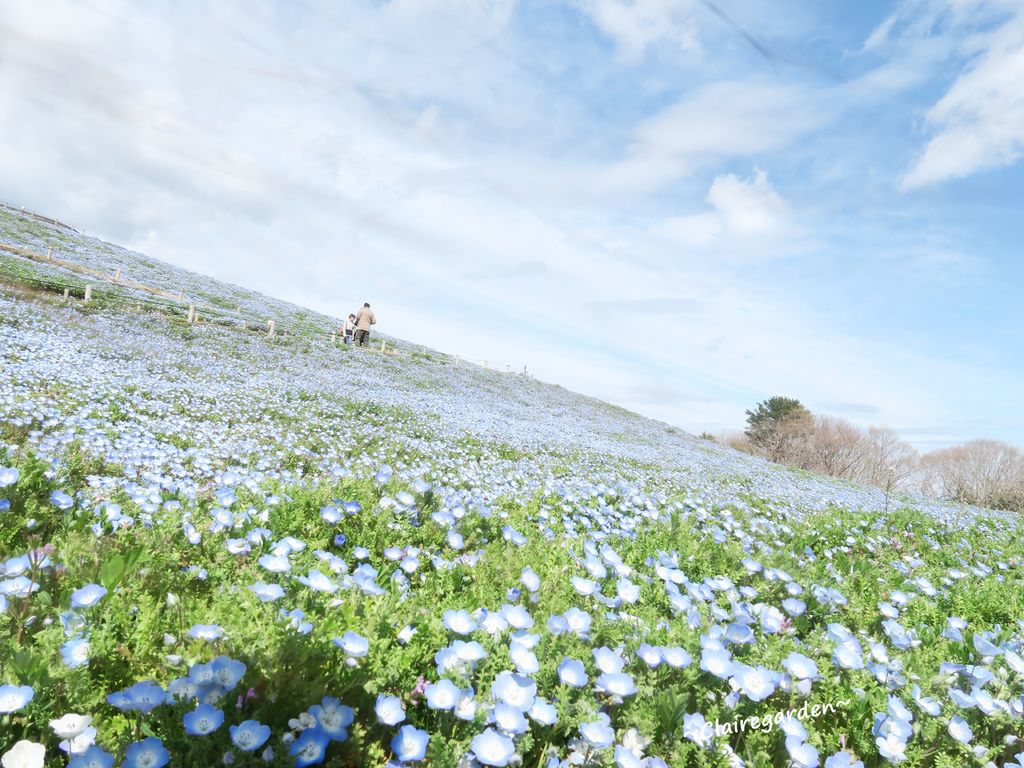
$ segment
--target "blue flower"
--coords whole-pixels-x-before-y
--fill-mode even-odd
[[[614,740],[614,732],[610,724],[610,719],[605,713],[598,713],[598,720],[581,723],[579,727],[580,734],[584,741],[593,748],[598,750],[605,749],[611,746]]]
[[[185,714],[183,718],[184,729],[188,735],[199,736],[207,735],[218,729],[223,724],[224,718],[223,711],[208,704],[201,704],[194,710]]]
[[[71,605],[72,609],[90,608],[98,603],[107,593],[107,589],[97,584],[92,583],[84,586],[74,591],[71,595]]]
[[[0,687],[0,714],[8,714],[21,710],[33,699],[34,691],[31,686],[18,686],[7,684]]]
[[[393,738],[390,745],[391,749],[395,756],[400,762],[419,761],[425,758],[429,740],[428,732],[416,728],[410,725],[403,725]]]
[[[460,689],[450,680],[445,678],[440,680],[436,683],[431,683],[426,686],[424,691],[428,707],[431,709],[444,710],[450,710],[454,708],[458,701],[460,694]]]
[[[140,741],[129,744],[126,750],[125,758],[121,768],[161,768],[169,762],[169,754],[160,739],[153,737],[148,737]]]
[[[245,673],[247,668],[243,662],[224,656],[218,656],[211,662],[213,677],[217,683],[227,691],[233,690],[241,680]]]
[[[254,751],[263,745],[269,738],[271,734],[270,727],[262,724],[255,720],[247,720],[238,725],[230,725],[230,732],[231,740],[238,749],[245,751]]]
[[[951,720],[948,726],[948,731],[954,739],[963,744],[969,744],[973,738],[973,734],[971,729],[965,719],[959,716],[954,716]]]
[[[499,730],[507,734],[514,735],[525,733],[529,728],[529,724],[521,710],[503,702],[499,702],[494,707],[492,713],[493,722],[497,726]]]
[[[194,624],[188,632],[188,636],[197,639],[208,641],[215,641],[221,638],[224,633],[222,628],[215,624]]]
[[[491,728],[487,728],[484,732],[474,737],[471,742],[470,748],[474,756],[479,763],[494,768],[503,768],[508,765],[515,752],[515,746],[512,740]]]
[[[311,706],[309,711],[318,722],[320,732],[327,736],[330,740],[342,742],[348,739],[348,728],[354,720],[354,712],[351,707],[341,704],[337,698],[331,697],[324,697],[320,705]]]
[[[12,467],[0,467],[0,488],[6,488],[18,482],[20,476],[19,469]]]
[[[75,669],[88,664],[90,647],[88,641],[83,638],[77,638],[66,641],[62,646],[61,651],[62,659],[68,668]]]
[[[73,498],[63,491],[58,490],[51,493],[50,498],[51,503],[52,503],[60,509],[65,511],[69,509],[73,506],[74,502]]]
[[[366,638],[352,631],[347,631],[342,637],[333,639],[333,643],[344,651],[349,657],[358,658],[366,656],[368,652],[369,642]]]
[[[138,711],[144,713],[148,713],[166,701],[166,693],[163,688],[151,681],[142,681],[122,691],[107,695],[107,702],[123,711]]]
[[[317,764],[323,761],[331,737],[318,728],[306,728],[291,746],[288,753],[297,759],[295,763],[296,768],[304,768],[310,765]]]
[[[406,716],[404,708],[401,701],[398,697],[392,696],[378,695],[375,706],[375,712],[379,721],[384,724],[390,726],[394,726],[404,721]]]
[[[284,596],[284,590],[280,585],[257,582],[248,587],[262,602],[272,602]]]
[[[113,755],[107,752],[98,746],[94,745],[90,745],[80,754],[72,758],[68,764],[67,768],[112,768],[115,759]]]
[[[589,679],[583,663],[567,657],[559,664],[558,671],[559,678],[562,683],[571,687],[578,688],[586,685]]]
[[[443,625],[450,631],[460,635],[465,635],[470,634],[477,629],[477,623],[466,610],[446,610],[443,616]]]

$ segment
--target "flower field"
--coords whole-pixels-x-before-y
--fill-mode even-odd
[[[281,339],[138,309],[129,301],[88,304],[25,288],[25,273],[61,276],[54,267],[0,260],[0,750],[5,768],[53,765],[147,768],[224,765],[639,766],[1024,766],[1024,529],[1008,515],[902,497],[796,472],[689,437],[676,429],[532,379],[455,364],[443,355],[396,341],[401,357],[332,345],[330,319],[160,264],[99,241],[0,212],[0,241],[38,249],[53,245],[65,257],[277,320],[296,331]]]

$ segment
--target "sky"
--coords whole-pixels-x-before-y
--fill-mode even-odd
[[[382,333],[507,366],[698,433],[742,429],[746,410],[773,394],[797,397],[812,410],[863,425],[888,425],[922,451],[985,436],[1024,447],[1024,300],[1024,212],[1024,4],[1019,0],[914,0],[852,3],[736,0],[433,0],[162,3],[7,0],[0,5],[0,197],[159,259],[340,317],[371,301]]]

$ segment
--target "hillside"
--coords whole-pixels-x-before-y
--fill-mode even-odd
[[[167,265],[82,234],[0,209],[0,295],[0,639],[0,702],[14,727],[0,734],[0,755],[20,739],[46,743],[54,765],[60,750],[46,721],[70,712],[90,715],[95,732],[80,745],[121,757],[131,743],[182,764],[230,759],[288,765],[431,761],[434,765],[662,765],[818,765],[831,755],[854,755],[866,764],[951,765],[1009,758],[1023,713],[1021,524],[1010,516],[886,493],[791,470],[694,438],[675,428],[523,375],[489,370],[389,337],[390,354],[332,343],[335,319]],[[833,706],[833,716],[708,736],[701,724],[771,717],[806,704]],[[181,296],[176,301],[14,253],[23,249]]]

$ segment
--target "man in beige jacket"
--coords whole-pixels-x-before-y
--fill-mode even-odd
[[[370,308],[370,303],[364,303],[363,307],[357,313],[355,319],[356,328],[355,335],[355,341],[357,345],[364,347],[369,338],[370,328],[376,322],[374,314]]]

